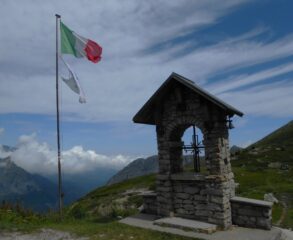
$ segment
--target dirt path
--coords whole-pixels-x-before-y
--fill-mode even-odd
[[[88,238],[82,237],[76,237],[71,234],[67,232],[64,232],[51,229],[42,229],[38,232],[37,232],[26,234],[19,232],[0,232],[0,240],[88,240]]]
[[[285,202],[281,201],[279,202],[281,203],[283,207],[281,216],[280,217],[280,218],[276,224],[278,226],[280,226],[284,220],[286,216],[287,212],[287,204]]]

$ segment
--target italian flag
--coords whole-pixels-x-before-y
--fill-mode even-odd
[[[89,60],[95,63],[99,62],[101,60],[102,48],[95,42],[89,39],[87,39],[77,34],[66,26],[66,25],[61,22],[60,21],[61,43],[61,53],[66,54],[71,54],[78,58],[86,57]]]

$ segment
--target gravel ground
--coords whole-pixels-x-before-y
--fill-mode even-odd
[[[49,229],[42,229],[38,232],[30,233],[31,234],[26,234],[19,232],[0,232],[0,240],[89,240],[89,238],[83,237],[77,237],[67,232],[65,232]],[[279,229],[282,230],[282,236],[280,236],[279,240],[293,240],[293,233],[291,230],[283,229]]]
[[[0,240],[88,240],[88,238],[82,237],[83,238],[77,237],[76,237],[67,232],[65,232],[49,229],[42,229],[38,232],[30,233],[31,234],[26,234],[19,232],[0,232]]]
[[[293,231],[286,229],[282,229],[281,228],[282,232],[281,240],[293,240]]]

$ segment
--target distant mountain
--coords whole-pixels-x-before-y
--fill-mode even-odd
[[[64,195],[64,204],[67,205],[71,203],[90,191],[102,185],[106,184],[107,180],[117,172],[117,170],[111,169],[103,169],[101,170],[94,170],[83,173],[73,174],[68,174],[65,170],[62,175],[62,187]],[[0,160],[3,159],[2,163],[0,162],[0,167],[6,165],[3,161],[9,159],[11,165],[15,166],[30,175],[37,181],[34,182],[39,182],[41,186],[37,185],[42,191],[49,192],[45,189],[52,189],[53,193],[53,197],[56,198],[57,194],[58,177],[56,173],[56,175],[41,175],[31,174],[27,172],[23,169],[13,163],[9,157],[12,152],[17,150],[17,148],[4,145],[0,145]],[[11,189],[3,188],[2,190],[0,189],[0,201],[3,199],[1,193],[5,193],[5,199],[9,199],[11,201],[17,201],[14,199],[19,199],[25,202],[32,201],[29,196],[31,196],[36,193],[31,193],[28,197],[24,196],[22,190],[20,194],[14,192],[11,194]],[[7,176],[3,176],[3,172],[0,168],[0,188],[2,183],[6,181]],[[24,185],[18,184],[18,190],[25,187]],[[47,208],[42,205],[35,207],[38,209]],[[38,205],[38,202],[33,204],[26,204],[27,206],[31,206]],[[39,201],[40,197],[35,196],[36,199],[35,202]],[[24,176],[21,173],[20,176]],[[56,199],[53,201],[57,201]],[[10,185],[7,186],[11,187]]]
[[[139,158],[133,161],[117,173],[112,177],[110,179],[107,183],[107,185],[109,185],[127,180],[136,177],[146,175],[152,173],[156,173],[158,170],[158,157],[159,156],[155,155],[147,158]],[[193,156],[191,155],[184,155],[184,164],[186,168],[194,169],[193,168]],[[243,149],[235,145],[230,148],[231,153],[236,154],[234,153],[239,152]],[[205,161],[203,157],[201,157],[201,166],[205,166]]]
[[[1,145],[0,143],[0,150],[1,150],[5,152],[12,152],[16,150],[18,148],[8,146],[6,145]]]
[[[116,173],[117,173],[117,170],[111,169],[96,169],[94,170],[80,173],[70,174],[65,171],[63,173],[62,180],[64,196],[64,201],[66,205],[81,197],[92,190],[98,187],[105,185],[108,179]],[[52,175],[50,176],[46,176],[48,179],[57,185],[58,183],[58,175]]]
[[[157,172],[158,170],[158,157],[159,156],[155,155],[147,158],[139,158],[133,161],[116,174],[108,181],[107,185],[110,185],[116,183],[121,182],[128,179],[148,174]]]
[[[255,143],[248,147],[266,147],[270,146],[281,147],[293,147],[293,120],[291,121],[273,132],[262,139]]]
[[[242,150],[240,154],[236,157],[237,161],[234,161],[233,166],[240,166],[252,169],[259,170],[269,168],[277,168],[283,170],[288,170],[293,168],[293,121],[290,122],[279,128],[255,143]]]
[[[50,208],[55,208],[57,201],[57,186],[45,178],[39,175],[35,174],[31,174],[26,171],[18,166],[8,157],[0,160],[0,201],[18,202],[26,208],[30,208],[37,211],[44,211]]]
[[[244,149],[238,146],[234,145],[230,148],[230,154],[233,155],[238,153],[242,150]]]

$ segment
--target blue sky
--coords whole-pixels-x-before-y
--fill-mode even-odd
[[[55,13],[61,14],[64,23],[81,35],[97,41],[103,48],[103,60],[97,64],[67,56],[66,59],[79,77],[87,98],[87,105],[78,104],[78,97],[66,87],[62,85],[62,148],[68,152],[77,146],[81,146],[78,159],[83,160],[81,156],[91,150],[98,156],[102,155],[112,159],[122,155],[122,165],[136,157],[157,154],[155,130],[153,126],[145,126],[132,123],[132,117],[173,71],[183,75],[238,109],[245,114],[243,118],[233,117],[236,128],[230,131],[231,145],[235,144],[245,146],[259,139],[292,119],[293,111],[293,49],[292,16],[293,2],[289,0],[269,1],[238,0],[208,1],[165,1],[120,1],[116,0],[87,2],[81,1],[53,1],[41,2],[30,0],[26,1],[6,0],[0,2],[0,13],[2,17],[0,28],[5,29],[0,36],[0,144],[14,146],[23,144],[22,136],[27,136],[33,149],[38,152],[43,151],[42,144],[46,144],[46,150],[54,151],[56,147],[54,39],[55,35]],[[32,150],[26,145],[27,151]]]

